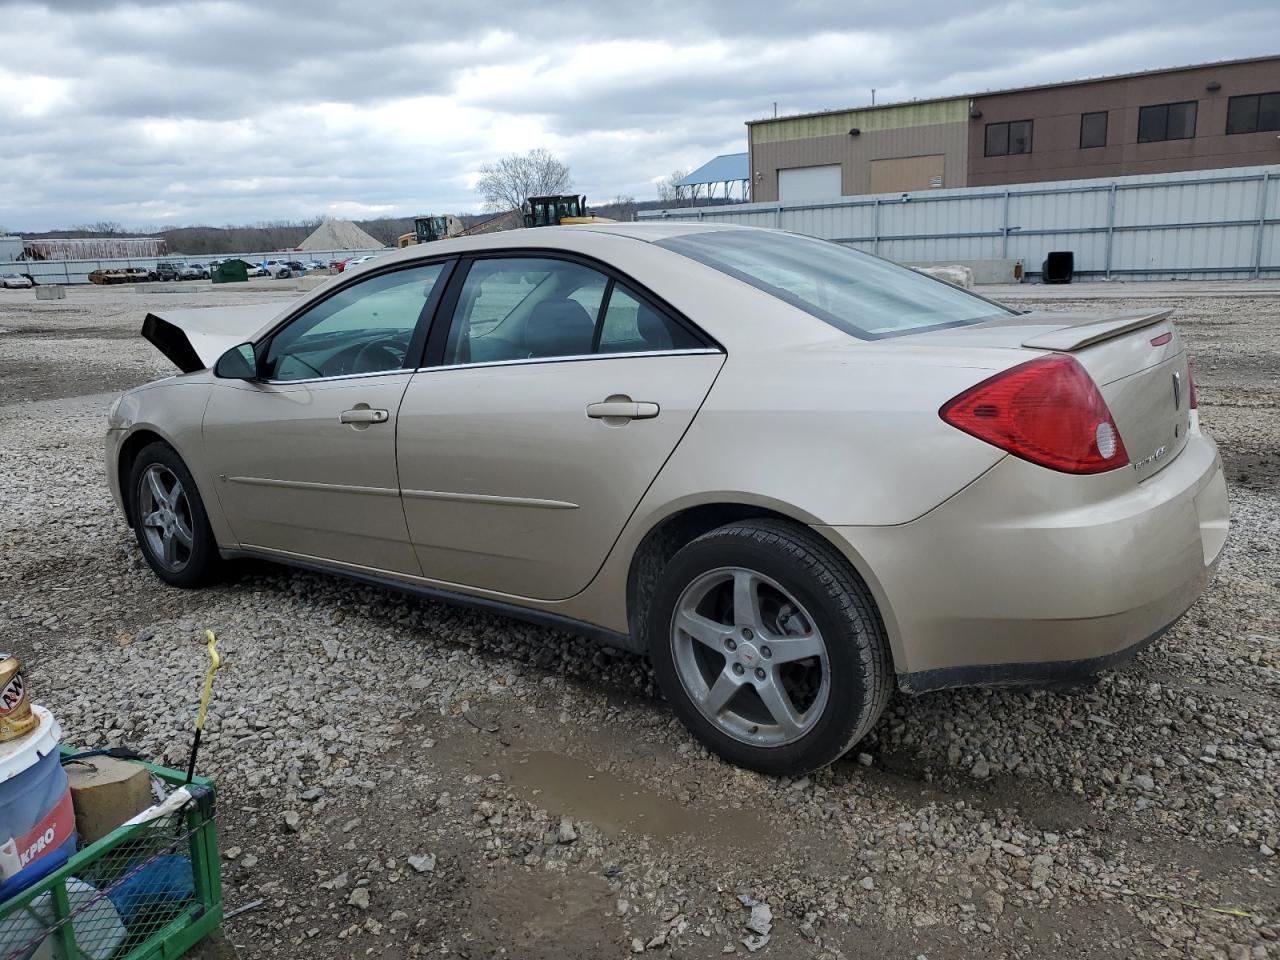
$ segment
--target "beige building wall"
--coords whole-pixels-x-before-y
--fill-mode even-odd
[[[928,189],[940,163],[943,187],[966,186],[969,144],[968,100],[958,99],[754,122],[749,125],[749,157],[754,201],[777,201],[779,169],[832,164],[841,165],[842,195],[856,195],[877,192],[872,180],[873,163],[877,169],[876,183],[914,182],[925,168],[929,173],[921,187],[888,186],[885,190]],[[902,177],[888,172],[895,165],[882,162],[904,159]],[[850,129],[859,129],[859,135],[850,135]]]

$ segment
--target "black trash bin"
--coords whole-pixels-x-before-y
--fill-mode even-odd
[[[1072,283],[1074,268],[1074,256],[1073,251],[1056,251],[1048,253],[1042,265],[1041,279],[1043,283]]]

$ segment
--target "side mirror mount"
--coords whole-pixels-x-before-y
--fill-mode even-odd
[[[250,380],[256,378],[258,374],[256,357],[252,343],[246,342],[233,347],[220,356],[215,365],[213,371],[216,378],[226,379]]]

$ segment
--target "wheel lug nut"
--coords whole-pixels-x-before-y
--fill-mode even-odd
[[[744,674],[744,668],[741,664],[735,663],[733,666],[733,670],[735,674],[740,675]]]
[[[737,649],[737,644],[735,640],[729,637],[725,642],[727,649],[732,651]]]
[[[753,640],[753,631],[749,628],[744,628],[742,631],[743,638],[748,641]]]
[[[758,667],[755,671],[756,678],[763,681],[766,677],[766,673],[764,669]]]
[[[764,658],[771,658],[771,649],[767,646],[761,646],[761,653]]]

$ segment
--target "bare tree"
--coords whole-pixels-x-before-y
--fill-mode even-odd
[[[572,180],[568,166],[544,148],[536,148],[524,154],[511,154],[494,163],[481,166],[480,175],[475,187],[489,209],[495,211],[519,209],[529,197],[566,193],[572,186]]]
[[[94,223],[77,225],[74,230],[79,233],[85,234],[91,237],[109,237],[126,233],[123,227],[119,222],[109,221],[100,221]]]
[[[678,203],[680,198],[678,193],[677,184],[687,175],[687,171],[676,169],[657,183],[657,189],[658,199],[665,203]]]
[[[618,194],[610,203],[612,217],[622,221],[634,221],[637,207],[635,198],[629,195]]]

